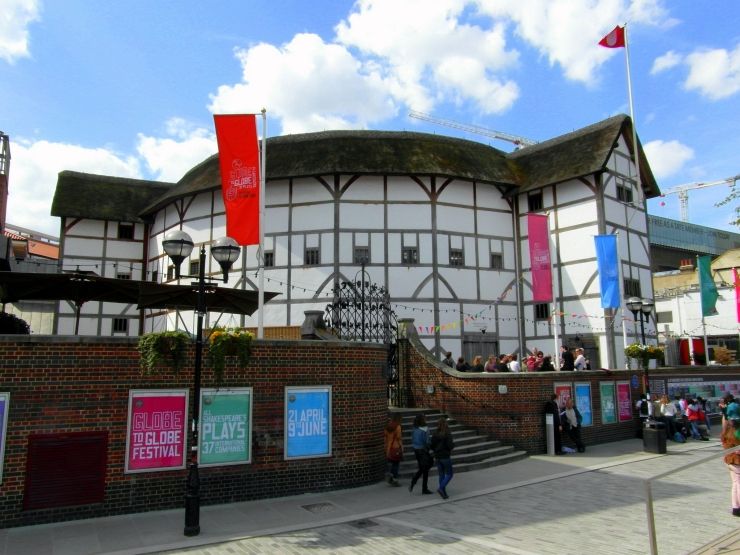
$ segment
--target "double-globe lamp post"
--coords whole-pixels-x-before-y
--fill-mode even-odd
[[[204,244],[200,246],[198,275],[180,275],[180,264],[189,257],[194,247],[193,239],[182,230],[172,230],[166,234],[162,244],[164,250],[175,265],[176,278],[184,277],[197,279],[197,292],[196,305],[197,323],[195,343],[194,391],[191,427],[191,460],[186,485],[185,508],[185,521],[184,536],[197,536],[200,531],[199,519],[200,501],[200,482],[198,472],[198,447],[200,390],[203,341],[203,320],[205,309],[206,280],[213,281],[210,277],[206,278],[205,273],[206,253]],[[223,282],[227,283],[229,270],[240,254],[240,248],[234,239],[227,237],[215,240],[211,247],[211,254],[221,267],[223,274]]]
[[[648,319],[654,308],[654,301],[647,299],[641,299],[637,297],[630,297],[626,303],[627,307],[633,314],[635,322],[635,335],[636,330],[638,315],[639,314],[640,327],[641,331],[641,341],[642,345],[646,346],[645,328],[644,324]],[[647,400],[651,401],[650,391],[649,370],[646,366],[645,371],[645,391]],[[652,418],[652,409],[649,414]]]

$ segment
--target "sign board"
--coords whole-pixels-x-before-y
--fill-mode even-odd
[[[200,427],[198,453],[198,461],[201,466],[214,466],[246,464],[251,462],[252,399],[252,388],[236,388],[232,389],[201,389],[200,412]]]
[[[630,383],[626,381],[621,381],[616,383],[617,405],[618,418],[619,422],[623,422],[632,420],[632,407]]]
[[[565,404],[567,400],[572,397],[572,388],[571,383],[559,383],[557,382],[553,384],[554,392],[557,396],[557,402],[561,411],[565,408]]]
[[[186,439],[188,415],[188,390],[131,390],[129,394],[128,420],[126,442],[125,473],[147,472],[183,469],[186,465]]]
[[[582,416],[582,427],[593,426],[593,418],[591,402],[591,387],[590,383],[575,383],[575,404]]]
[[[292,459],[322,457],[331,456],[332,418],[332,386],[321,386],[317,387],[285,387],[285,459]]]
[[[3,469],[4,458],[7,434],[7,425],[9,409],[9,405],[10,393],[6,392],[4,393],[0,393],[0,483],[2,483]]]
[[[600,388],[601,418],[602,424],[612,424],[617,422],[617,417],[615,399],[615,386],[614,382],[600,382],[599,386]]]

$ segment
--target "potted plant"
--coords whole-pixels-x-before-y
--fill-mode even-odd
[[[142,335],[139,339],[137,348],[140,354],[140,366],[144,375],[153,373],[158,366],[166,362],[170,363],[176,373],[181,368],[184,362],[186,348],[191,339],[190,335],[182,331],[167,331],[163,332],[156,332]]]
[[[636,359],[639,363],[641,368],[647,368],[649,363],[649,355],[648,346],[637,343],[632,343],[625,348],[625,354],[628,358],[629,367],[631,368],[631,359]]]
[[[231,328],[217,327],[212,330],[208,338],[208,355],[214,371],[215,381],[219,384],[222,382],[227,356],[237,356],[240,367],[245,367],[249,362],[251,355],[251,348],[253,337],[253,333],[241,328]]]

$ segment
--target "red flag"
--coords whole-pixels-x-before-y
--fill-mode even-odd
[[[226,213],[226,227],[227,235],[235,239],[239,245],[259,244],[260,172],[256,118],[254,114],[240,114],[238,115],[214,115],[218,147],[223,199]]]
[[[737,268],[733,268],[734,281],[736,298],[736,302],[737,322],[740,323],[740,275]]]
[[[549,242],[549,224],[547,215],[529,213],[528,218],[528,237],[532,278],[533,301],[538,302],[549,302],[553,300],[552,285],[552,273]]]
[[[612,31],[599,41],[599,45],[609,48],[616,48],[625,47],[625,40],[624,27],[617,25]]]

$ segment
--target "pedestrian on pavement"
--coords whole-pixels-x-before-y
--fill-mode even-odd
[[[560,417],[560,408],[557,401],[558,397],[554,392],[550,397],[550,400],[545,403],[545,414],[553,414],[554,434],[554,439],[555,455],[562,455],[562,446],[561,439],[562,427]]]
[[[669,399],[668,395],[665,394],[661,396],[659,408],[660,419],[665,423],[667,432],[667,438],[671,440],[675,440],[675,435],[677,431],[676,422],[676,405]]]
[[[387,467],[386,479],[389,484],[395,486],[400,486],[398,479],[400,462],[403,458],[402,430],[401,423],[401,413],[393,413],[384,431],[385,435],[385,448]]]
[[[565,408],[560,415],[562,427],[570,438],[576,445],[578,453],[582,453],[585,452],[585,445],[581,438],[582,416],[575,405],[572,398],[567,398]]]
[[[438,494],[445,500],[449,497],[446,491],[446,487],[453,477],[453,469],[451,457],[451,453],[454,447],[453,439],[448,426],[446,418],[442,417],[439,421],[437,428],[431,439],[431,446],[437,461],[437,467],[439,478],[439,486],[437,490]]]
[[[732,453],[725,455],[724,460],[730,472],[732,486],[731,489],[731,506],[733,515],[740,517],[740,450],[737,450]],[[723,448],[728,449],[736,446],[740,446],[740,415],[736,418],[728,418],[728,422],[723,431],[721,438]]]
[[[422,495],[433,494],[428,488],[428,481],[429,471],[434,463],[433,457],[429,451],[430,447],[430,438],[428,433],[428,429],[424,414],[418,414],[414,420],[412,436],[412,444],[417,462],[418,469],[413,477],[408,489],[410,493],[413,492],[413,488],[421,476],[422,480]]]
[[[452,358],[452,353],[450,352],[446,352],[445,357],[442,362],[447,366],[451,368],[455,368],[455,363],[453,359]]]
[[[697,399],[691,399],[686,411],[686,415],[689,425],[691,433],[693,439],[696,439],[708,441],[709,437],[708,431],[705,423],[706,417]]]

